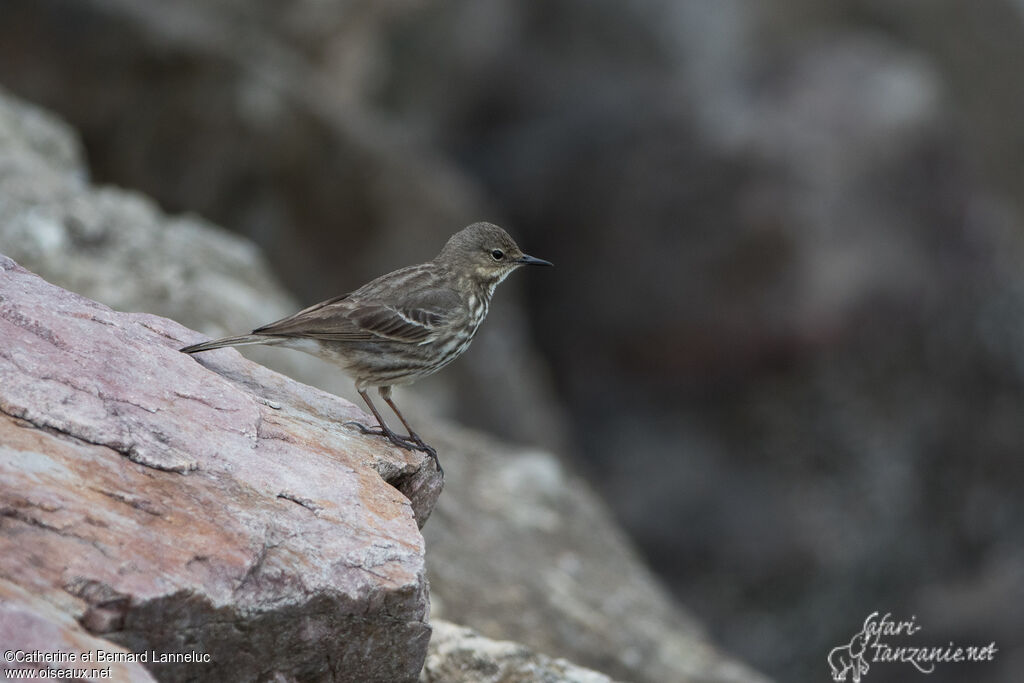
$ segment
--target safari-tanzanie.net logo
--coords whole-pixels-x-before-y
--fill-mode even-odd
[[[993,661],[997,649],[994,642],[984,646],[973,645],[965,646],[949,642],[945,646],[909,644],[909,637],[916,635],[923,627],[916,624],[916,617],[897,622],[889,612],[880,617],[877,611],[867,617],[861,630],[853,636],[849,643],[832,649],[827,657],[834,682],[849,681],[859,683],[875,664],[895,663],[913,666],[918,671],[925,674],[932,673],[938,665],[949,663],[978,662]]]

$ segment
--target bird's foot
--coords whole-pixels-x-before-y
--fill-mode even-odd
[[[434,462],[439,474],[443,477],[445,472],[440,464],[436,449],[422,441],[416,434],[412,434],[413,443],[416,445],[416,449],[427,454]]]
[[[363,434],[369,435],[384,436],[393,444],[407,450],[417,450],[425,453],[434,461],[439,473],[443,476],[444,472],[435,449],[427,444],[416,434],[405,437],[400,436],[392,430],[380,426],[376,427],[370,427],[355,421],[344,422],[344,426],[354,426]]]
[[[357,428],[363,435],[369,435],[386,436],[387,434],[383,428],[379,427],[369,427],[361,423],[354,421],[350,421],[343,423],[343,426],[351,426]]]

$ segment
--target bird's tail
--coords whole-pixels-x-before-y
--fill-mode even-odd
[[[262,344],[270,344],[281,343],[282,339],[262,335],[251,334],[228,337],[204,342],[184,347],[179,351],[190,354],[227,347]]]

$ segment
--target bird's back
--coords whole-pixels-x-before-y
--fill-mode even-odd
[[[341,365],[360,387],[410,383],[435,372],[455,359],[466,350],[487,310],[477,306],[470,306],[471,293],[458,291],[456,280],[443,267],[431,262],[401,269],[380,277],[352,292],[307,308],[294,315],[254,330],[254,334],[296,340],[288,345],[325,357]],[[299,343],[303,339],[313,340],[315,344]]]

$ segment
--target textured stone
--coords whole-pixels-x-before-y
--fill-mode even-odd
[[[420,680],[423,683],[615,683],[604,674],[577,666],[563,659],[556,659],[537,653],[518,643],[488,639],[473,630],[443,621],[433,621],[433,634],[427,659]]]
[[[698,680],[720,681],[761,680],[707,644],[707,637],[677,607],[646,570],[602,506],[579,479],[566,473],[551,454],[507,446],[422,417],[414,405],[408,411],[429,441],[443,444],[441,455],[451,482],[439,504],[446,512],[425,527],[431,541],[430,573],[440,612],[503,641],[522,640],[526,647],[552,657],[563,657],[629,681]],[[298,308],[272,278],[262,257],[252,246],[193,216],[169,218],[139,194],[85,184],[85,172],[73,153],[51,154],[52,149],[78,149],[63,126],[42,111],[0,94],[0,112],[12,112],[0,125],[0,181],[0,244],[57,282],[122,309],[153,311],[214,335],[242,330]],[[527,363],[505,321],[487,320],[500,342],[497,355],[474,344],[475,355],[498,360],[488,370],[487,401],[495,410],[516,413],[523,397],[508,402],[504,386],[524,379],[501,370],[511,362]],[[294,377],[337,392],[351,390],[351,383],[341,373],[302,353],[267,348],[259,360]],[[405,461],[375,456],[377,470],[408,494],[418,520],[428,514],[437,493],[435,478],[410,475]],[[232,350],[198,356],[197,360],[223,371],[222,362],[241,363]],[[116,609],[90,610],[89,623],[99,626],[119,619]],[[283,378],[254,369],[265,396]],[[444,385],[429,387],[432,404],[445,401]],[[544,410],[543,404],[532,400],[532,410]],[[276,406],[293,400],[272,397]],[[451,523],[451,530],[431,528]]]
[[[0,577],[59,608],[97,635],[134,651],[209,653],[211,663],[154,667],[160,680],[216,679],[245,681],[272,675],[352,681],[413,680],[420,669],[429,637],[423,543],[413,509],[427,515],[440,490],[440,477],[422,458],[340,426],[347,419],[368,419],[351,404],[248,362],[233,351],[216,351],[194,360],[176,349],[201,337],[172,321],[145,314],[122,314],[51,285],[0,256]],[[420,496],[414,504],[382,479],[380,472]]]
[[[81,158],[77,137],[64,124],[46,112],[12,97],[0,89],[0,251],[50,282],[123,311],[144,311],[172,319],[213,336],[226,336],[292,313],[300,308],[299,302],[284,290],[271,273],[269,266],[255,245],[195,216],[167,216],[149,199],[137,193],[109,187],[95,187],[87,182],[88,172]],[[351,382],[336,372],[325,372],[325,364],[305,354],[256,349],[245,353],[300,381],[313,382],[335,393],[351,389]]]
[[[495,0],[483,3],[440,0],[432,11],[410,19],[395,46],[390,98],[478,177],[536,250],[559,265],[530,307],[573,421],[580,460],[648,559],[682,601],[702,615],[728,648],[783,680],[819,680],[823,654],[848,638],[854,615],[870,603],[929,613],[928,631],[940,643],[983,637],[1013,642],[1024,629],[1024,612],[988,604],[989,596],[1024,592],[1018,549],[1023,547],[1024,415],[1024,283],[1022,279],[1024,39],[1020,0],[908,2],[873,0],[850,4],[795,0],[641,3]],[[1010,657],[975,675],[1009,683],[1021,677]],[[979,595],[979,603],[933,597],[947,592]]]
[[[424,532],[429,548],[428,566],[435,617],[470,626],[490,638],[515,641],[546,655],[560,657],[624,680],[649,682],[760,683],[768,680],[712,646],[699,624],[679,610],[668,593],[643,565],[602,504],[584,482],[548,453],[516,447],[450,425],[428,436],[445,456],[447,488]]]
[[[97,652],[127,654],[127,650],[90,634],[68,614],[46,601],[30,594],[23,588],[14,583],[0,579],[0,645],[5,653],[12,652],[13,661],[8,661],[6,656],[0,658],[0,673],[26,669],[58,671],[99,669],[99,673],[80,676],[91,680],[100,679],[128,683],[151,682],[155,680],[141,664],[129,661],[105,663],[80,660],[83,653],[90,653],[95,661]],[[26,663],[25,659],[40,659],[47,655],[53,656],[56,660],[52,662],[40,661]],[[18,674],[7,673],[9,679]]]
[[[82,134],[97,176],[142,190],[173,211],[191,209],[248,235],[274,256],[294,291],[308,299],[324,298],[341,284],[336,254],[348,254],[349,285],[364,282],[397,257],[402,265],[419,257],[410,235],[443,239],[456,227],[483,217],[474,189],[446,163],[391,134],[390,129],[363,113],[364,83],[375,83],[376,51],[388,19],[422,4],[405,0],[353,0],[282,3],[272,1],[198,0],[170,3],[157,0],[7,0],[0,30],[0,80],[13,91],[56,110]],[[76,87],[51,89],[70,69],[76,73]],[[66,32],[69,22],[80,30]],[[49,49],[58,40],[61,50]]]
[[[353,289],[386,271],[432,257],[454,230],[476,220],[503,221],[481,198],[477,184],[456,170],[456,166],[386,116],[374,100],[387,67],[386,47],[391,21],[437,0],[305,0],[297,2],[205,0],[5,0],[0,32],[0,84],[66,118],[82,135],[96,179],[138,189],[171,212],[194,211],[251,239],[269,254],[287,286],[308,305]],[[554,445],[561,435],[560,411],[516,306],[523,284],[508,287],[474,344],[478,348],[432,382],[444,389],[444,401],[431,401],[432,410],[472,417],[477,424],[505,435],[528,432]],[[500,410],[477,388],[489,384],[502,391],[513,410]],[[514,381],[493,368],[513,360],[527,371]],[[259,315],[228,331],[234,335],[271,321]],[[5,252],[34,271],[43,274],[30,260]],[[98,293],[91,298],[121,308]],[[215,333],[171,314],[190,327]]]
[[[0,251],[51,282],[121,310],[144,311],[168,317],[215,337],[244,332],[302,309],[298,299],[286,292],[255,245],[193,214],[168,216],[150,199],[133,191],[90,185],[77,137],[54,116],[0,90]],[[381,211],[402,215],[347,224],[350,213],[361,217],[364,211],[335,207],[319,219],[296,217],[288,226],[276,225],[279,213],[268,209],[260,217],[276,223],[252,237],[273,236],[274,243],[263,242],[280,272],[299,271],[299,289],[307,304],[352,289],[383,272],[433,257],[453,230],[486,214],[466,209],[432,212],[421,206],[453,201],[461,193],[448,187],[443,173],[392,161],[390,151],[376,148],[360,152],[360,172],[393,189],[354,190],[360,201],[379,201]],[[553,400],[538,356],[528,347],[527,322],[514,296],[521,284],[509,284],[478,335],[470,354],[429,381],[430,412],[445,415],[467,413],[506,434],[530,432],[550,444],[560,440],[561,415]],[[249,347],[241,353],[291,377],[358,401],[350,380],[320,359],[297,352]],[[216,146],[205,145],[187,160],[192,175],[243,174],[234,164],[242,160],[247,174],[261,162],[234,155],[205,159]],[[309,177],[298,181],[299,168],[287,181],[290,188],[331,194],[331,204],[346,202],[336,195],[351,188],[337,182],[337,170],[317,170],[316,159],[307,159]],[[209,105],[209,96],[192,93],[202,101],[211,126],[239,131],[245,127],[215,122],[226,110]],[[238,149],[257,149],[269,155],[286,153],[267,142],[265,130],[258,141],[239,140]],[[325,131],[291,120],[273,129],[318,136]],[[219,194],[246,202],[279,195],[279,190]],[[157,199],[169,199],[135,172],[123,182],[149,189]],[[416,415],[416,395],[425,383],[408,390],[413,399],[398,399]],[[494,370],[514,362],[522,369],[515,376]],[[290,200],[306,208],[323,204],[304,196]],[[179,95],[186,108],[188,95],[178,90],[161,90],[160,97]],[[309,236],[299,229],[314,232],[318,221],[329,221],[331,227]],[[505,397],[501,404],[486,399],[485,388]],[[214,208],[190,204],[210,216],[222,215]],[[133,151],[145,145],[135,138],[126,143]],[[326,143],[318,141],[310,144],[319,156]],[[179,146],[161,153],[165,164]],[[44,22],[54,18],[43,10],[36,18]],[[89,49],[108,39],[97,37],[89,42]],[[7,25],[0,24],[1,53]],[[434,199],[420,196],[415,188],[422,187]],[[228,166],[203,170],[205,162]],[[338,151],[337,160],[347,161],[350,155]],[[175,117],[160,115],[160,125]],[[136,15],[130,4],[120,8]],[[190,11],[208,11],[197,4]]]

